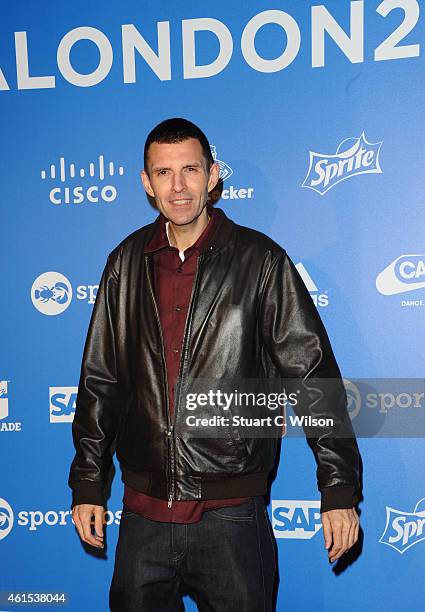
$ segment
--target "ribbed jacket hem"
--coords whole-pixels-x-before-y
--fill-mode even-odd
[[[235,498],[266,495],[268,485],[268,473],[261,472],[257,473],[231,476],[222,476],[214,474],[198,476],[177,476],[175,482],[176,500],[181,501]],[[157,498],[166,500],[169,496],[167,482],[162,473],[142,472],[134,472],[122,467],[122,478],[123,482],[134,489]]]

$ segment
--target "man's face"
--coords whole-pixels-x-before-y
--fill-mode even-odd
[[[206,205],[209,191],[217,184],[219,176],[219,168],[216,162],[208,172],[206,160],[200,143],[197,139],[191,138],[181,142],[169,144],[163,143],[152,143],[148,150],[147,171],[143,170],[141,176],[144,187],[147,193],[155,199],[159,211],[175,225],[188,225],[197,219]]]

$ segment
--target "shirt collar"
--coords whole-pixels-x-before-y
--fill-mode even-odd
[[[201,251],[208,249],[217,230],[224,216],[223,212],[219,209],[214,208],[213,206],[207,205],[207,211],[210,217],[210,220],[200,236],[198,238],[196,242],[190,247]],[[166,225],[168,220],[161,214],[159,220],[156,231],[146,246],[144,250],[145,253],[155,252],[165,248],[169,248],[170,244],[168,238]]]

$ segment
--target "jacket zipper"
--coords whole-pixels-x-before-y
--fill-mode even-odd
[[[177,388],[177,392],[175,400],[173,416],[173,422],[175,424],[179,407],[181,393],[183,369],[188,351],[189,338],[192,320],[193,305],[199,282],[200,265],[203,258],[202,252],[197,259],[197,266],[190,300],[188,310],[183,337],[179,368],[178,379],[180,382]],[[168,507],[171,507],[174,496],[175,463],[173,465],[172,478],[172,493],[169,498]],[[172,437],[173,453],[173,461],[175,462],[175,436]]]
[[[175,493],[175,446],[174,425],[178,409],[182,383],[179,384],[177,397],[175,403],[172,422],[170,413],[169,404],[168,384],[166,373],[166,363],[164,345],[160,319],[151,281],[149,265],[147,265],[148,272],[147,274],[149,287],[153,303],[159,331],[161,343],[161,353],[163,368],[163,372],[165,375],[165,387],[167,414],[167,433],[169,456],[169,462],[168,466],[169,474],[169,490],[167,507],[172,509]],[[188,311],[183,338],[178,377],[180,381],[182,380],[183,366],[188,350],[188,341],[192,315],[194,298],[196,294],[199,280],[199,276],[200,264],[204,254],[200,254],[197,261],[197,267],[190,301]],[[145,261],[148,262],[147,256]]]
[[[167,430],[166,434],[167,438],[169,459],[168,464],[168,479],[169,483],[168,508],[171,508],[174,495],[174,478],[172,472],[172,465],[174,461],[172,440],[173,430],[173,425],[171,422],[171,418],[169,405],[168,382],[167,382],[165,354],[163,338],[161,325],[158,308],[155,298],[150,274],[151,272],[148,258],[146,255],[145,262],[147,273],[148,283],[159,331],[161,348],[161,354],[165,384],[166,409],[167,423]]]

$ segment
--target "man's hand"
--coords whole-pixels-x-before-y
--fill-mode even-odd
[[[322,521],[325,543],[325,547],[328,551],[329,561],[333,562],[340,558],[347,550],[353,546],[358,539],[359,531],[359,518],[354,508],[349,509],[337,509],[328,511],[322,513]]]
[[[104,507],[90,504],[81,504],[73,507],[72,514],[73,519],[81,540],[89,544],[98,548],[103,548],[103,529]],[[94,515],[95,536],[92,534],[91,527],[91,522]]]

